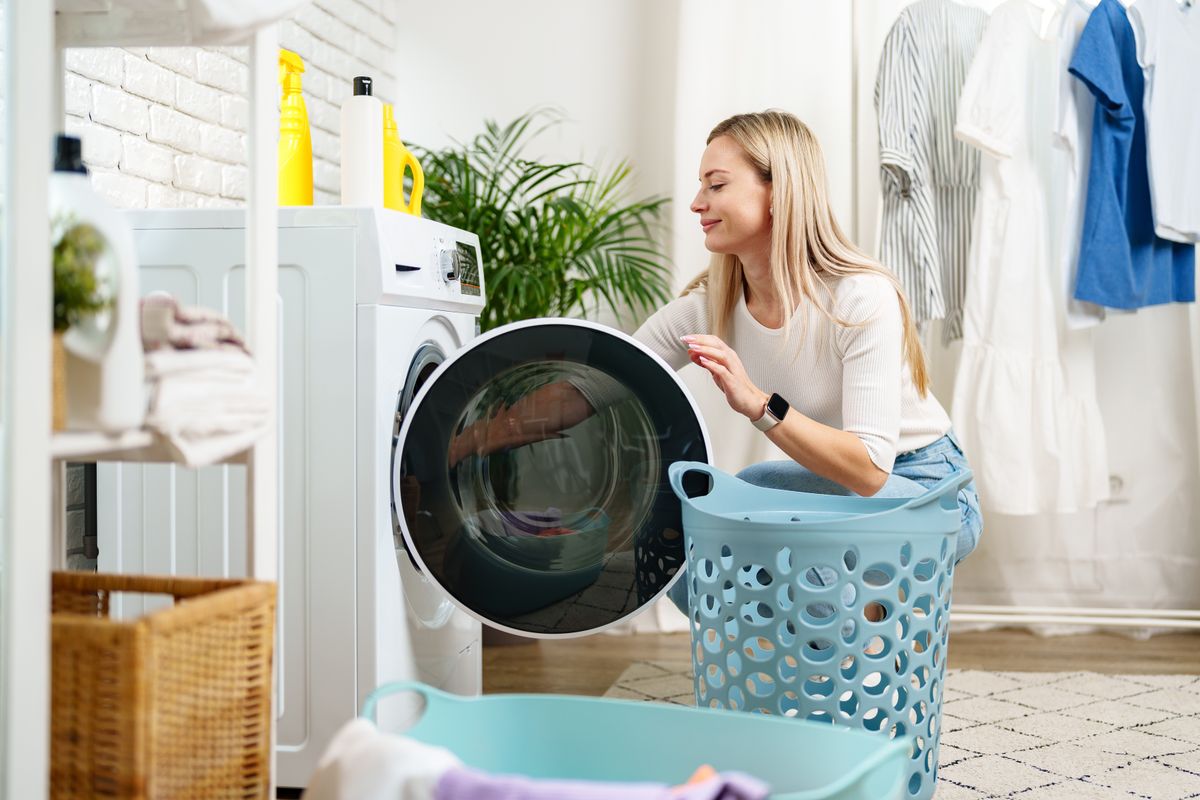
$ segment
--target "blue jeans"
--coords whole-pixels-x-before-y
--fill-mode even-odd
[[[967,468],[967,462],[954,433],[950,431],[938,440],[924,447],[897,456],[890,477],[874,497],[895,498],[919,496],[945,478]],[[815,494],[850,495],[854,493],[830,480],[817,475],[794,461],[784,460],[754,464],[739,472],[737,477],[749,483],[767,488],[781,489]],[[958,492],[958,502],[961,513],[962,525],[957,535],[955,561],[960,561],[974,550],[982,530],[982,518],[974,481]],[[676,582],[669,592],[671,599],[680,610],[688,614],[686,577]]]

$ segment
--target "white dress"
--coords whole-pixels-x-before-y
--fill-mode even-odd
[[[1057,62],[1058,16],[1027,0],[1009,0],[994,11],[968,75],[959,104],[955,135],[983,150],[980,184],[968,268],[962,359],[956,377],[952,418],[976,477],[981,504],[990,511],[1021,515],[1091,509],[1108,492],[1104,433],[1088,362],[1063,369],[1065,312],[1058,270],[1065,179],[1054,171],[1064,163],[1052,151],[1056,85],[1051,79]]]

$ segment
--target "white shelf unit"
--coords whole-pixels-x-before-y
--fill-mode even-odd
[[[277,397],[277,274],[276,71],[278,36],[275,24],[209,42],[189,26],[193,20],[182,0],[11,0],[6,6],[5,194],[21,201],[5,203],[5,354],[4,408],[8,445],[4,453],[2,587],[0,611],[4,616],[0,671],[3,726],[0,730],[0,799],[47,797],[49,767],[49,573],[55,566],[57,501],[61,501],[61,474],[66,460],[169,460],[166,450],[153,432],[50,434],[50,246],[47,196],[52,135],[62,125],[63,48],[77,46],[249,44],[249,94],[246,274],[246,340],[255,357],[257,380],[268,396]],[[253,447],[232,459],[247,468],[247,561],[250,578],[276,581],[278,554],[278,456],[274,424]]]
[[[57,461],[69,462],[139,462],[170,463],[175,461],[174,452],[157,433],[147,430],[137,430],[114,434],[95,432],[70,432],[55,434],[51,442],[51,458]],[[250,448],[230,456],[219,463],[244,465],[249,460]]]

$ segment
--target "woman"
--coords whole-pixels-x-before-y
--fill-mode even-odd
[[[915,496],[967,466],[944,409],[930,393],[924,358],[907,302],[894,275],[855,248],[839,227],[829,204],[823,155],[815,136],[799,119],[783,111],[737,115],[718,124],[708,137],[699,172],[701,186],[692,203],[713,258],[710,268],[692,281],[682,296],[652,316],[634,335],[677,368],[690,360],[706,370],[733,409],[744,416],[792,460],[757,463],[739,473],[739,478],[764,487],[816,493],[890,497]],[[958,493],[962,522],[957,541],[956,561],[973,551],[983,525],[973,482]],[[686,583],[680,580],[671,593],[678,606],[686,603]]]
[[[681,296],[656,313],[633,335],[678,370],[690,361],[707,370],[733,410],[748,418],[747,435],[767,435],[791,460],[760,463],[739,472],[739,478],[760,486],[814,493],[891,497],[912,497],[968,466],[943,408],[928,390],[928,374],[908,304],[894,275],[855,248],[838,226],[829,204],[823,156],[816,138],[798,118],[783,111],[731,116],[710,132],[699,170],[700,188],[692,203],[713,258],[710,268],[693,280]],[[532,393],[483,428],[467,429],[451,447],[451,460],[544,439],[548,430],[565,430],[592,413],[596,393],[560,381]],[[982,522],[973,482],[958,493],[963,524],[957,538],[956,561],[975,549]],[[678,606],[686,609],[686,582],[678,581],[670,594]]]

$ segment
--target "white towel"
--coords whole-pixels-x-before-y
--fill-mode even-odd
[[[162,349],[146,353],[146,375],[151,391],[149,409],[145,424],[163,437],[179,460],[191,467],[203,466],[219,462],[249,447],[266,431],[272,420],[272,403],[257,386],[255,364],[243,350],[227,348],[212,350],[184,350]]]
[[[303,796],[304,800],[432,800],[437,783],[445,772],[462,764],[449,750],[415,741],[409,738],[383,733],[366,719],[355,719],[345,725],[337,732],[322,756]]]
[[[206,371],[220,375],[237,376],[252,375],[256,372],[254,362],[245,352],[235,349],[215,349],[193,350],[160,349],[145,354],[146,376],[155,378],[176,375],[188,375]]]

